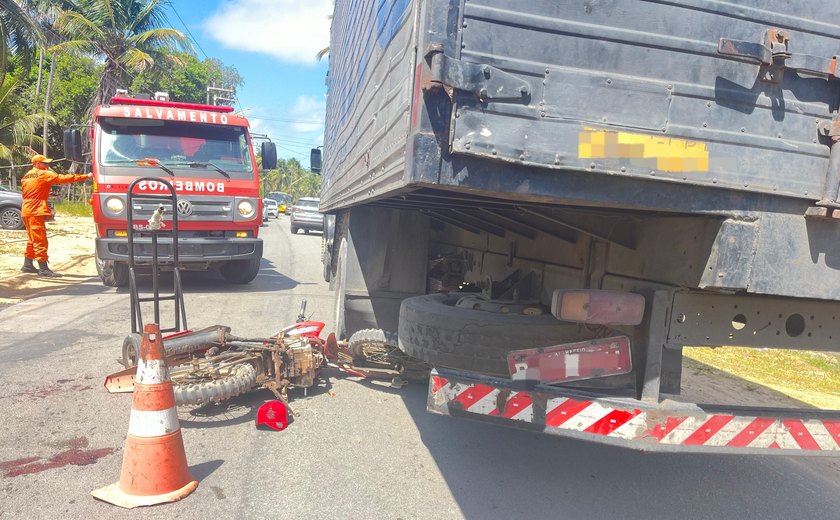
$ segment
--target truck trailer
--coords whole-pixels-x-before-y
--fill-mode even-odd
[[[323,254],[325,276],[335,290],[335,321],[339,336],[370,328],[397,331],[401,350],[432,364],[428,410],[642,450],[738,453],[833,454],[840,452],[840,416],[838,412],[679,402],[683,346],[732,346],[837,352],[840,335],[840,146],[840,81],[836,55],[840,49],[840,4],[804,1],[769,4],[763,1],[541,0],[337,0],[332,21],[321,208],[327,215]],[[321,150],[313,150],[312,165],[321,164]]]

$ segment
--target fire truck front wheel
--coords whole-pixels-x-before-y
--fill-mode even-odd
[[[220,267],[220,272],[222,276],[228,283],[237,284],[245,284],[249,283],[255,279],[259,271],[261,258],[254,258],[254,259],[230,261],[224,264]]]
[[[112,287],[124,287],[128,285],[129,279],[129,269],[127,263],[110,260],[106,260],[100,259],[97,254],[96,259],[96,265],[97,271],[102,282],[105,286]]]

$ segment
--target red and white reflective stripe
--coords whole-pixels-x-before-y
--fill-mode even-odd
[[[498,416],[510,419],[526,422],[533,422],[533,401],[529,393],[525,392],[513,392],[506,401],[503,409],[501,413],[495,408],[489,415],[494,416]]]
[[[138,364],[136,379],[136,384],[158,384],[170,381],[168,369],[164,361],[156,359],[145,360],[141,359]]]
[[[631,441],[657,442],[662,445],[685,446],[703,446],[719,448],[754,448],[821,451],[840,451],[840,421],[811,419],[779,418],[703,413],[689,416],[681,415],[668,416],[666,411],[657,409],[655,413],[633,408],[617,408],[611,402],[557,397],[546,399],[544,425],[547,430],[562,430],[602,436]],[[465,412],[535,423],[533,396],[528,392],[504,391],[489,385],[451,382],[434,374],[431,383],[432,401],[437,406],[446,405]]]
[[[128,431],[129,434],[137,437],[157,437],[173,433],[179,430],[179,424],[177,411],[174,407],[169,409],[160,411],[148,411],[132,410],[130,420]]]
[[[458,403],[463,410],[484,415],[497,416],[527,422],[533,422],[533,403],[529,392],[513,392],[505,399],[503,410],[499,411],[498,406],[500,390],[486,385],[466,385],[460,384],[450,385],[446,379],[439,376],[432,376],[432,393],[439,394],[451,393],[456,396],[452,401]]]

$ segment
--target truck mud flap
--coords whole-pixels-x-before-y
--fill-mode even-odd
[[[477,374],[439,368],[431,372],[427,406],[427,411],[437,414],[463,417],[555,435],[635,449],[648,452],[690,452],[740,454],[810,455],[840,456],[840,412],[798,409],[758,408],[731,406],[711,406],[665,400],[655,404],[633,399],[600,396],[563,388],[540,385],[527,386],[519,382]]]

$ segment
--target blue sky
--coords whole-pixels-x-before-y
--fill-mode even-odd
[[[279,157],[295,157],[308,167],[310,148],[322,144],[325,97],[326,58],[319,63],[314,56],[319,50],[329,45],[329,15],[332,11],[332,2],[328,0],[172,0],[169,12],[169,25],[184,32],[193,42],[198,58],[217,58],[226,64],[235,66],[244,79],[244,85],[239,89],[237,109],[242,108],[250,121],[253,132],[267,133],[277,145]],[[177,15],[182,19],[189,31],[185,30]]]

